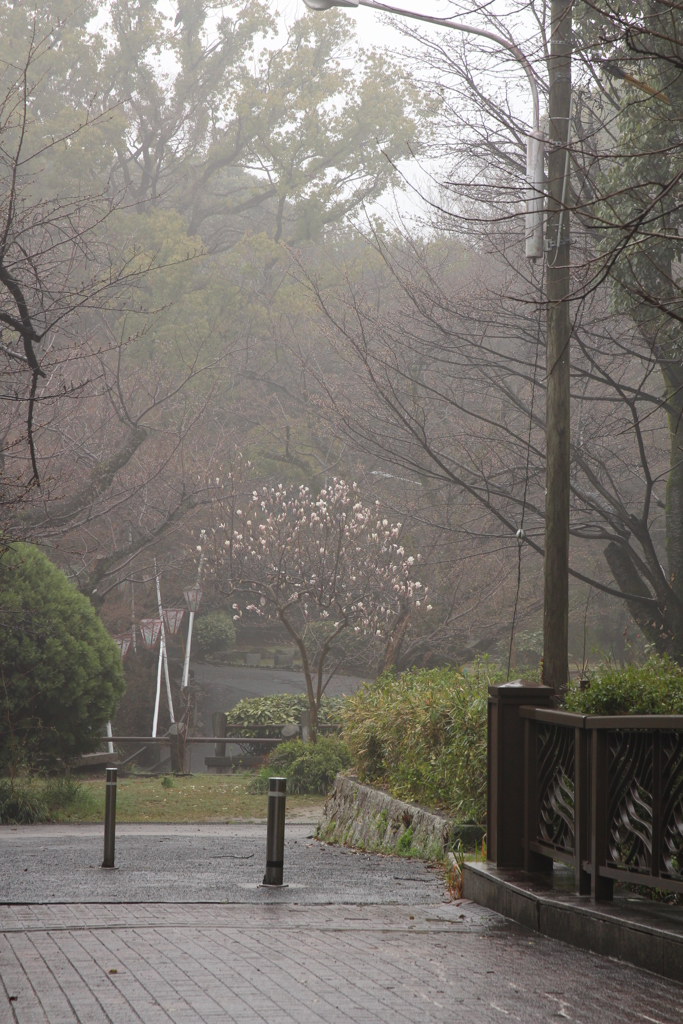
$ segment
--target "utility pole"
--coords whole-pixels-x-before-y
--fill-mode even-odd
[[[561,694],[568,684],[568,594],[570,466],[570,326],[569,309],[570,274],[570,230],[567,206],[569,199],[569,161],[568,144],[571,127],[572,0],[551,0],[551,44],[549,70],[549,118],[547,254],[547,319],[546,500],[544,576],[544,613],[543,682]]]
[[[547,323],[546,498],[544,582],[544,648],[543,681],[560,694],[566,689],[568,681],[568,594],[570,449],[569,266],[570,239],[568,201],[571,98],[572,0],[551,0],[551,43],[549,73],[548,210],[545,250],[547,258]],[[543,139],[540,132],[538,95],[533,69],[524,53],[510,40],[486,29],[397,7],[379,0],[303,0],[310,9],[320,11],[335,7],[353,8],[362,6],[489,39],[511,52],[527,74],[533,102],[533,130],[527,139],[527,178],[529,183],[526,208],[525,255],[534,260],[543,256]]]

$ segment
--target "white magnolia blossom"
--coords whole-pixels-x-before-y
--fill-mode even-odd
[[[215,573],[220,577],[229,563],[231,569],[230,592],[245,595],[247,613],[288,621],[325,622],[330,635],[347,627],[379,637],[389,636],[396,617],[407,604],[419,605],[417,591],[423,603],[428,589],[410,575],[416,559],[406,554],[399,540],[402,525],[381,517],[379,501],[373,507],[362,504],[357,486],[337,479],[315,496],[304,486],[290,489],[282,485],[253,491],[248,507],[235,511],[236,523],[230,536],[230,517],[223,516],[216,529],[226,537],[217,537]],[[232,609],[242,615],[237,602]]]

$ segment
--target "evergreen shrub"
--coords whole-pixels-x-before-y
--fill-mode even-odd
[[[325,795],[332,789],[337,773],[350,767],[351,759],[347,745],[340,738],[319,736],[316,743],[304,743],[299,739],[280,744],[269,756],[267,762],[256,776],[253,786],[255,792],[264,793],[268,791],[268,778],[274,775],[287,777],[287,793],[294,795],[316,794]]]
[[[273,723],[299,723],[303,712],[309,711],[309,702],[307,694],[279,694],[257,698],[246,698],[238,702],[226,715],[228,724],[233,725],[248,723],[267,725]],[[331,724],[340,722],[340,714],[345,701],[345,697],[329,697],[323,696],[318,716],[319,724]]]
[[[607,666],[597,671],[583,691],[573,684],[565,696],[565,710],[583,714],[617,715],[638,714],[683,714],[683,668],[666,657],[655,655],[642,665],[633,664],[623,668]]]
[[[361,780],[388,789],[396,798],[416,802],[430,808],[442,810],[460,821],[484,822],[486,808],[486,730],[488,685],[504,681],[501,674],[485,662],[465,671],[448,668],[409,671],[400,675],[385,674],[374,683],[367,683],[346,700],[342,713],[343,734],[350,751],[353,765]]]
[[[210,660],[217,660],[235,646],[236,638],[236,632],[233,620],[228,612],[221,610],[217,610],[196,618],[193,629],[192,645],[197,656],[206,658]]]

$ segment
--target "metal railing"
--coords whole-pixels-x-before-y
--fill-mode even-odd
[[[577,891],[599,900],[611,899],[614,880],[683,893],[683,715],[621,716],[578,715],[544,708],[522,707],[518,711],[525,724],[524,745],[524,864],[527,871],[551,868],[553,859],[573,865]]]

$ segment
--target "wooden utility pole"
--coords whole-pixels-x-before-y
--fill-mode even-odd
[[[570,339],[569,296],[570,230],[567,206],[569,194],[567,144],[570,135],[571,91],[572,0],[551,0],[551,45],[549,71],[549,120],[547,256],[547,383],[546,438],[547,453],[544,581],[544,639],[543,682],[559,693],[565,691],[568,681],[568,568],[569,546],[570,434]]]

